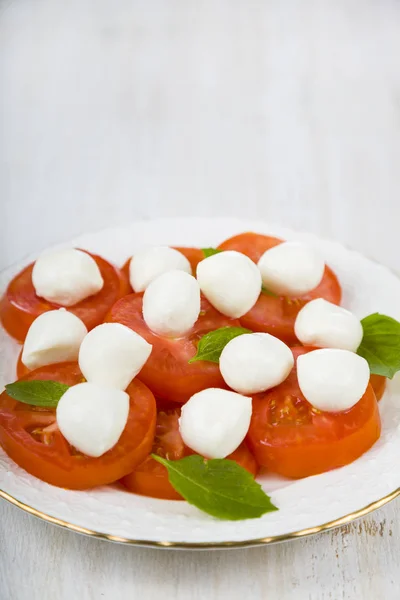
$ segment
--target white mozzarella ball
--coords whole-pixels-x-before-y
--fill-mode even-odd
[[[143,317],[150,330],[162,336],[171,337],[178,337],[183,335],[191,329],[197,320],[200,312],[200,288],[195,278],[187,273],[179,271],[170,271],[159,276],[149,284],[143,296]]]
[[[197,267],[197,278],[202,292],[212,305],[223,314],[233,318],[239,318],[248,312],[255,304],[260,294],[262,285],[260,273],[256,265],[244,254],[234,251],[224,251],[209,257],[200,262]]]
[[[34,265],[32,273],[32,282],[37,295],[51,302],[67,307],[72,306],[97,293],[103,288],[104,282],[99,267],[93,258],[85,252],[72,248],[44,254],[37,259]]]
[[[117,323],[105,323],[96,327],[86,335],[81,345],[79,353],[79,367],[87,381],[108,387],[125,390],[134,377],[138,374],[150,356],[152,345],[134,331],[124,325]]]
[[[261,273],[263,285],[269,290],[276,294],[288,296],[297,296],[302,295],[316,288],[320,283],[324,274],[325,264],[322,258],[310,247],[304,244],[296,242],[284,242],[266,251],[261,257],[258,263],[258,267]]]
[[[367,361],[360,356],[347,350],[335,349],[319,349],[300,356],[297,360],[297,373],[299,386],[306,399],[316,408],[321,411],[334,412],[344,411],[353,407],[363,396],[367,388],[370,377],[370,370]]]
[[[77,361],[79,350],[82,341],[87,333],[87,329],[83,322],[75,315],[63,308],[58,310],[49,311],[42,314],[35,319],[29,329],[24,343],[21,360],[26,367],[32,370],[46,365],[68,361]]]
[[[129,395],[123,391],[99,386],[95,384],[87,382],[70,387],[60,399],[56,411],[57,424],[62,434],[71,445],[84,454],[93,457],[99,457],[116,445],[127,423],[129,411]]]
[[[299,312],[295,322],[295,332],[296,336],[303,344],[308,345],[317,346],[323,348],[335,348],[347,350],[355,352],[358,348],[361,342],[363,335],[363,329],[360,321],[353,313],[321,298],[308,302]]]
[[[241,335],[233,339],[224,347],[219,360],[220,371],[227,385],[240,394],[253,394],[261,392],[276,386],[286,379],[294,365],[294,360],[292,352],[289,347],[277,338],[266,333],[253,333]]]
[[[158,246],[142,250],[134,255],[130,261],[129,272],[131,286],[135,292],[143,292],[153,280],[164,273],[174,270],[180,270],[192,275],[191,265],[189,261],[182,253],[177,250],[167,246]]]
[[[194,394],[182,408],[181,416],[179,422],[180,433],[185,444],[199,454],[208,458],[224,458],[232,453],[243,441],[249,428],[252,411],[252,402],[251,398],[226,390],[215,388],[209,388]]]

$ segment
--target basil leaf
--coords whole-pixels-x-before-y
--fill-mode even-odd
[[[366,359],[369,364],[371,373],[385,376],[391,379],[400,368],[400,323],[392,318],[378,313],[374,313],[364,318],[361,322],[363,329],[363,337],[360,345],[357,351],[359,355]]]
[[[69,386],[52,380],[32,380],[28,381],[19,381],[5,386],[7,394],[12,398],[26,404],[43,407],[55,408],[63,394],[69,389]]]
[[[189,364],[200,360],[218,363],[222,351],[228,342],[238,336],[248,333],[253,333],[249,330],[241,327],[233,327],[227,326],[210,332],[206,334],[199,340],[196,355],[188,361]]]
[[[263,286],[262,285],[261,292],[269,296],[276,297],[276,298],[279,297],[278,295],[269,290]]]
[[[202,248],[203,253],[205,257],[206,258],[215,254],[222,252],[223,251],[216,248],[208,247],[210,248]]]
[[[257,518],[268,512],[278,510],[249,472],[232,460],[226,459],[213,459],[209,460],[197,455],[192,455],[176,461],[171,461],[152,454],[153,458],[166,467],[168,471],[169,480],[174,489],[190,503],[205,512],[220,519],[235,520]]]

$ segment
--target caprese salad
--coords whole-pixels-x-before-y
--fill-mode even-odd
[[[228,239],[216,248],[150,247],[134,253],[120,269],[80,248],[45,253],[12,279],[0,303],[0,319],[7,333],[23,344],[17,366],[18,381],[7,385],[0,397],[0,445],[21,468],[48,483],[69,489],[84,489],[118,482],[131,492],[163,499],[186,500],[213,516],[225,519],[253,518],[277,509],[255,479],[261,469],[291,478],[303,478],[346,465],[364,454],[380,436],[379,400],[384,393],[386,377],[392,377],[400,367],[400,324],[390,317],[376,313],[361,320],[342,306],[339,280],[315,248],[299,242],[289,242],[256,233],[244,233]]]

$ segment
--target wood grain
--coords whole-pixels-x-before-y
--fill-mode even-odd
[[[103,598],[107,600],[135,598],[157,599],[161,596],[169,600],[195,600],[229,598],[233,600],[274,598],[296,600],[304,598],[314,600],[360,598],[397,598],[399,590],[398,559],[400,531],[398,501],[372,516],[332,532],[296,541],[267,547],[241,550],[191,552],[143,549],[118,545],[87,538],[55,527],[29,516],[3,502],[0,525],[0,580],[3,586],[3,598],[41,600],[53,597],[64,600],[77,597],[81,600]]]
[[[200,0],[35,0],[0,0],[0,268],[27,254],[83,232],[137,218],[185,215],[249,215],[334,237],[399,270],[398,239],[400,172],[400,3],[395,0]],[[227,552],[168,552],[117,546],[82,537],[47,525],[2,502],[0,506],[0,600],[164,598],[194,600],[229,598],[317,600],[399,598],[400,502],[395,502],[366,519],[332,533],[271,547]]]

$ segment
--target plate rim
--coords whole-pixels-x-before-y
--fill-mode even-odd
[[[113,535],[89,529],[52,516],[29,505],[0,489],[0,497],[25,512],[38,518],[43,521],[70,531],[101,540],[133,546],[160,549],[200,550],[215,549],[236,549],[268,545],[306,537],[331,530],[337,527],[348,524],[381,508],[393,500],[400,496],[400,486],[396,490],[358,510],[315,527],[303,529],[284,534],[248,540],[227,542],[180,542],[141,540]]]
[[[263,546],[306,537],[331,530],[337,527],[348,524],[381,508],[393,500],[400,496],[400,486],[393,491],[357,510],[319,525],[273,536],[244,540],[212,542],[192,542],[137,539],[110,534],[87,528],[53,516],[22,501],[0,488],[0,498],[23,511],[43,521],[67,530],[101,540],[139,547],[146,547],[156,549],[200,550],[215,549],[235,549]],[[351,252],[361,255],[369,261],[383,267],[400,281],[400,275],[392,268],[340,241],[311,232],[306,233],[311,236],[329,243],[336,243]],[[131,221],[125,225],[143,223],[148,223],[154,221],[207,220],[207,217],[182,216],[169,218],[141,219]],[[36,253],[30,252],[18,260],[1,268],[0,273],[10,270],[32,258]],[[107,228],[102,227],[86,232],[74,237],[80,237],[86,235],[97,235],[103,231],[117,229],[124,226],[124,224],[117,224]],[[54,248],[60,247],[66,244],[66,240],[49,246]],[[270,222],[268,228],[283,227],[275,222]],[[290,231],[299,233],[303,231],[290,227],[282,226]],[[239,222],[243,219],[227,217],[231,221]],[[260,220],[259,224],[266,224],[267,220]],[[222,217],[217,217],[218,221]]]

